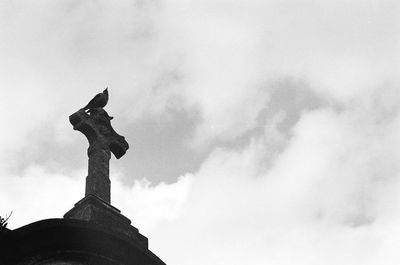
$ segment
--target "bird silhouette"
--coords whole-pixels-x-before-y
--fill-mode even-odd
[[[108,86],[103,92],[96,95],[86,106],[81,109],[84,110],[89,110],[96,108],[103,108],[105,107],[107,103],[109,98],[108,91]]]

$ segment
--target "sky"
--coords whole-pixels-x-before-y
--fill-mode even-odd
[[[225,0],[159,0],[85,1],[69,0],[11,1],[0,1],[0,110],[2,117],[0,137],[0,216],[13,212],[8,224],[11,230],[45,218],[59,218],[84,196],[85,178],[87,174],[87,140],[69,124],[68,117],[108,86],[111,99],[106,107],[116,131],[127,138],[131,149],[119,160],[111,158],[111,201],[149,240],[149,248],[169,265],[232,265],[241,264],[264,265],[354,265],[392,265],[400,263],[400,54],[400,4],[394,0],[320,0],[243,1]]]

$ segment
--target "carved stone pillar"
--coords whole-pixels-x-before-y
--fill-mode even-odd
[[[86,113],[83,109],[76,112],[69,117],[70,122],[75,130],[82,132],[87,138],[89,142],[88,155],[88,174],[86,180],[86,184],[85,197],[75,204],[75,206],[64,215],[64,219],[74,219],[87,221],[96,226],[127,236],[142,247],[148,248],[148,242],[147,238],[140,234],[137,228],[130,225],[131,221],[126,217],[121,214],[119,210],[110,204],[110,191],[109,162],[112,152],[118,160],[124,155],[129,147],[123,136],[121,136],[114,131],[110,122],[111,118],[104,109],[100,108],[90,109],[90,113]]]
[[[110,189],[109,168],[109,161],[111,157],[111,154],[109,150],[100,148],[91,145],[88,149],[88,175],[86,179],[86,183],[85,196],[88,196],[90,194],[95,195],[99,197],[105,201],[111,203],[110,193]]]
[[[74,129],[83,133],[87,138],[89,142],[88,155],[88,175],[86,179],[86,185],[85,196],[92,195],[96,196],[106,202],[110,204],[110,190],[109,167],[109,161],[111,157],[111,151],[117,159],[123,156],[129,147],[129,146],[124,137],[116,133],[112,127],[110,122],[111,118],[104,109],[100,108],[90,110],[90,113],[86,113],[84,110],[80,110],[71,115],[69,119]]]

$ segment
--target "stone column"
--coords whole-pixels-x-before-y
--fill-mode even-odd
[[[87,138],[89,142],[88,155],[88,175],[86,179],[86,183],[85,196],[93,195],[110,204],[110,190],[109,167],[109,161],[111,157],[111,151],[117,159],[123,156],[129,147],[129,146],[124,137],[117,134],[113,129],[110,122],[111,118],[104,109],[100,108],[90,110],[90,114],[85,112],[84,110],[80,110],[70,116],[70,121],[74,129],[83,133]]]
[[[95,195],[107,202],[111,204],[110,195],[110,189],[109,168],[109,161],[111,157],[111,151],[107,148],[102,149],[95,146],[90,146],[88,149],[88,175],[86,179],[86,187],[85,196],[88,196],[90,194]]]

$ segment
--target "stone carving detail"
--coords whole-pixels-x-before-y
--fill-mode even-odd
[[[69,117],[70,122],[73,126],[73,129],[82,132],[87,138],[89,142],[88,154],[89,160],[88,171],[88,175],[86,179],[86,187],[85,196],[94,195],[108,203],[110,203],[110,190],[109,167],[109,161],[111,157],[111,153],[113,153],[117,159],[123,156],[130,147],[124,137],[115,132],[111,125],[110,119],[112,119],[104,109],[102,107],[90,109],[87,113],[84,108],[77,111]]]

